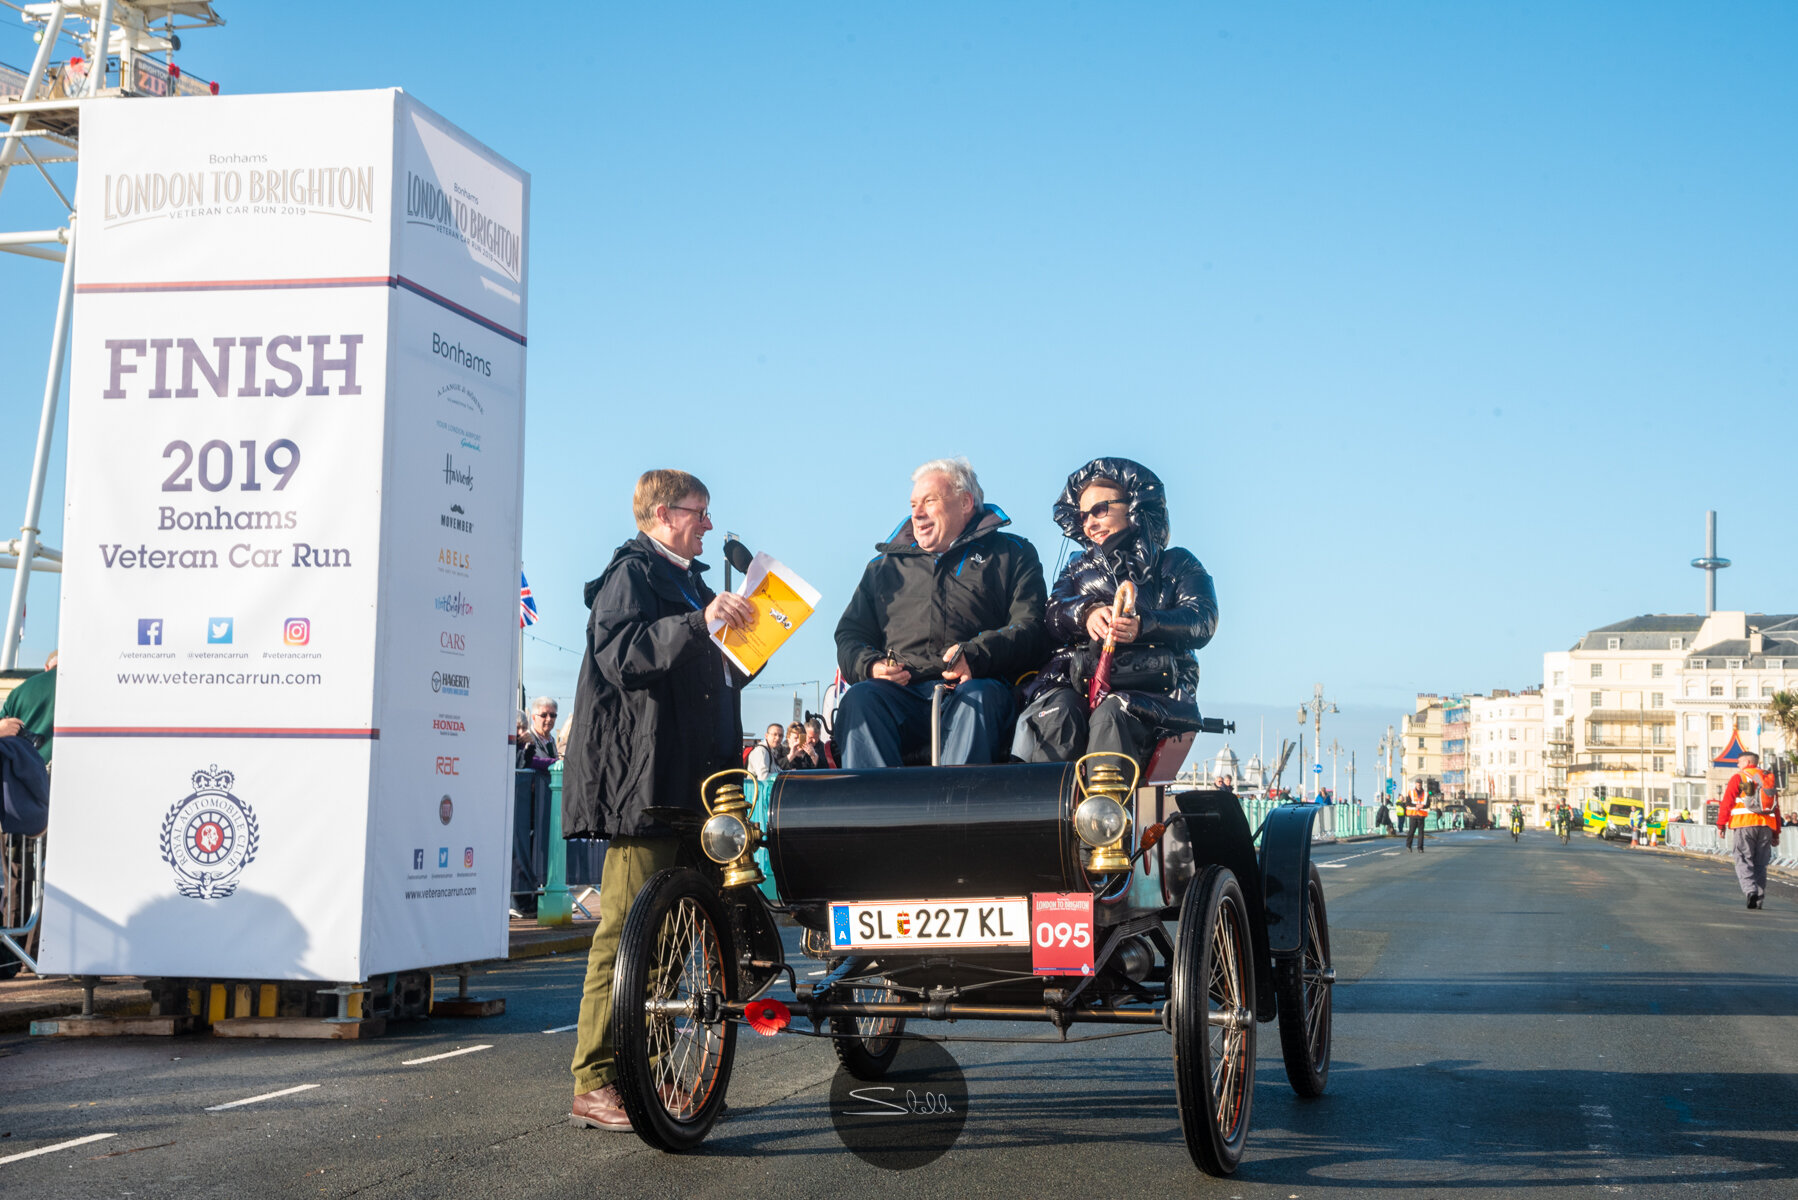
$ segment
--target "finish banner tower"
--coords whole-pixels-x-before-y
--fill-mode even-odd
[[[93,104],[82,118],[56,751],[41,965],[46,973],[335,980],[506,954],[526,326],[529,177],[398,90]]]

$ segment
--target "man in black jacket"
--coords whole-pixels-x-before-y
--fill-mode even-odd
[[[960,458],[928,462],[914,472],[910,516],[878,550],[835,630],[840,667],[852,685],[840,701],[835,727],[845,769],[900,766],[903,756],[928,742],[930,693],[939,682],[953,687],[944,703],[942,763],[989,763],[1006,748],[1002,736],[1012,710],[1011,689],[1016,677],[1037,667],[1047,649],[1043,625],[1046,592],[1040,560],[1030,542],[1002,530],[1010,521],[998,507],[987,504],[970,464]]]
[[[713,594],[701,577],[706,565],[695,560],[710,522],[707,490],[697,478],[677,470],[645,472],[637,485],[632,506],[640,534],[619,548],[603,574],[584,589],[591,611],[564,766],[564,833],[570,837],[610,838],[602,876],[599,924],[591,945],[572,1066],[576,1094],[570,1118],[578,1124],[601,1129],[630,1130],[617,1089],[611,1023],[613,965],[624,920],[637,893],[653,875],[691,857],[686,844],[663,810],[682,810],[702,819],[699,785],[709,774],[741,764],[740,674],[734,674],[706,629],[712,619],[740,629],[752,621],[752,608],[741,596]]]

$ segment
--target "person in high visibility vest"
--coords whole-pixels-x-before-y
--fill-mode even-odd
[[[1775,778],[1759,768],[1759,756],[1751,752],[1741,756],[1739,769],[1728,781],[1717,819],[1718,829],[1729,831],[1736,874],[1749,910],[1764,907],[1767,867],[1780,833],[1781,819],[1776,804]]]
[[[1424,830],[1425,821],[1429,814],[1429,807],[1424,784],[1421,780],[1414,783],[1411,793],[1403,800],[1402,815],[1407,818],[1406,845],[1407,852],[1411,850],[1415,838],[1417,852],[1423,852]]]

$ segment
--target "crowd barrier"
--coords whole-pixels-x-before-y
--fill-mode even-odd
[[[1381,831],[1374,823],[1377,807],[1349,804],[1318,805],[1313,827],[1313,842],[1329,842],[1352,838],[1378,835]],[[1258,799],[1249,799],[1242,801],[1251,829],[1258,828],[1271,811],[1283,802]],[[1425,828],[1427,833],[1438,833],[1453,829],[1452,821],[1434,811],[1426,821]],[[1403,829],[1401,818],[1394,816],[1394,828],[1402,835]]]
[[[1727,832],[1706,824],[1673,823],[1668,826],[1667,844],[1670,848],[1691,852],[1727,857],[1732,853],[1731,840]],[[1782,868],[1798,870],[1798,841],[1786,834],[1774,848],[1772,864]]]

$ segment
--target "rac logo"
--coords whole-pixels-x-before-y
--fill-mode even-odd
[[[436,756],[436,771],[437,775],[454,776],[459,776],[459,756]]]

